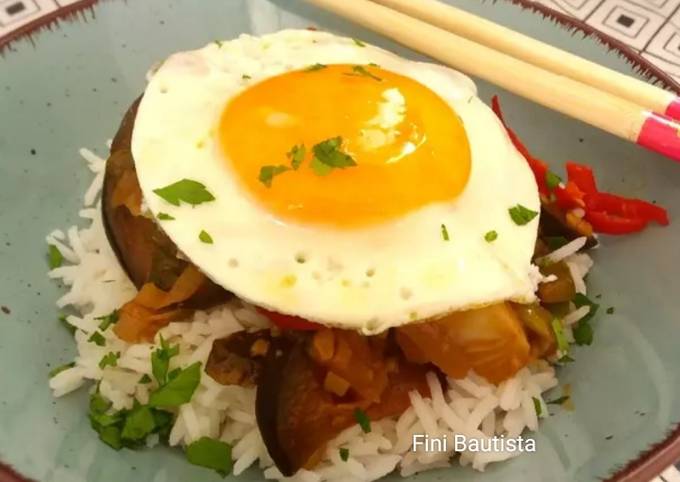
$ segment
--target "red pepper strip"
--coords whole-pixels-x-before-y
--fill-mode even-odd
[[[492,109],[502,123],[508,134],[508,135],[516,149],[520,152],[529,164],[530,168],[534,174],[540,193],[547,195],[549,191],[546,182],[546,175],[549,169],[545,162],[532,156],[526,147],[515,133],[507,124],[504,119],[499,102],[498,96],[493,96],[492,101]]]
[[[654,221],[661,225],[665,226],[669,224],[668,212],[663,208],[643,200],[626,198],[613,194],[601,192],[587,194],[586,201],[587,211],[595,211],[602,212],[630,219],[641,219],[647,222]]]
[[[321,329],[322,325],[308,321],[303,318],[271,311],[258,307],[257,310],[264,315],[269,318],[271,322],[279,328],[284,330],[315,331]]]
[[[601,211],[586,211],[585,218],[592,226],[595,231],[600,233],[616,235],[638,232],[644,229],[647,225],[647,221],[641,218],[627,218],[616,215],[609,214]]]
[[[566,162],[566,169],[569,182],[573,182],[583,193],[588,194],[597,192],[596,182],[592,168],[588,166],[570,161]]]
[[[584,208],[586,205],[584,199],[584,194],[574,182],[568,181],[564,188],[558,186],[554,188],[554,190],[556,201],[559,207],[565,211],[576,208]]]

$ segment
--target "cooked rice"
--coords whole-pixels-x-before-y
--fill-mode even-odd
[[[518,456],[520,452],[469,452],[454,454],[452,442],[446,453],[429,453],[411,448],[413,434],[425,433],[432,437],[447,434],[450,441],[456,433],[481,440],[496,436],[516,437],[526,430],[536,430],[539,422],[534,405],[534,398],[542,405],[542,419],[548,412],[541,394],[557,385],[554,368],[542,360],[525,368],[496,387],[473,373],[460,380],[449,379],[442,385],[434,372],[427,376],[432,398],[423,398],[417,391],[410,394],[412,406],[400,416],[371,423],[371,433],[363,433],[357,425],[347,429],[328,445],[326,456],[314,471],[302,470],[287,480],[310,482],[353,480],[375,480],[396,470],[403,476],[458,463],[483,472],[487,464]],[[48,277],[61,280],[68,290],[56,303],[59,308],[70,306],[77,314],[68,315],[65,321],[77,329],[74,335],[78,351],[74,367],[64,370],[49,381],[55,397],[60,397],[79,388],[87,381],[98,382],[101,393],[112,402],[114,409],[132,408],[134,399],[145,404],[156,383],[138,384],[144,374],[151,376],[150,356],[157,344],[128,344],[117,338],[109,328],[103,334],[107,344],[101,347],[87,341],[100,324],[95,318],[109,313],[135,296],[135,289],[119,265],[104,233],[98,197],[103,181],[106,160],[83,148],[80,153],[95,176],[83,199],[85,206],[79,215],[89,222],[85,228],[70,227],[66,232],[56,230],[47,235],[47,242],[56,246],[68,264],[50,271]],[[192,400],[179,408],[169,439],[170,446],[184,446],[204,436],[220,439],[233,445],[233,473],[237,475],[257,462],[267,479],[284,479],[268,455],[259,432],[254,413],[255,389],[236,386],[222,386],[204,373]],[[181,346],[179,355],[171,359],[170,370],[199,361],[205,365],[214,340],[243,329],[268,327],[267,319],[242,302],[235,300],[209,311],[197,311],[189,321],[172,323],[159,332],[168,342]],[[593,263],[589,256],[577,253],[586,240],[579,238],[549,255],[551,260],[566,260],[579,292],[585,292],[584,278]],[[565,333],[571,338],[571,325],[588,313],[581,307],[565,317]],[[100,369],[98,363],[110,351],[122,353],[117,366]],[[341,447],[349,449],[350,456],[345,463],[338,454]],[[157,436],[146,443],[150,447],[158,443]]]

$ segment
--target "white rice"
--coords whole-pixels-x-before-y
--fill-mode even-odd
[[[442,385],[434,373],[427,376],[432,398],[423,398],[417,391],[410,394],[412,405],[401,416],[371,423],[371,433],[363,433],[357,425],[347,429],[328,444],[326,457],[313,471],[301,470],[293,477],[284,479],[269,457],[257,427],[254,410],[255,392],[252,388],[220,385],[204,373],[191,402],[180,407],[169,437],[169,445],[184,446],[204,436],[217,438],[233,445],[234,474],[238,475],[253,464],[259,465],[267,479],[309,482],[363,480],[376,480],[396,470],[403,476],[459,463],[483,472],[487,464],[518,456],[519,452],[474,452],[454,453],[452,443],[446,453],[433,453],[412,449],[412,434],[425,433],[431,436],[447,435],[450,441],[456,433],[481,440],[496,436],[516,437],[527,430],[536,430],[538,425],[534,399],[548,412],[541,394],[557,385],[554,368],[542,360],[525,368],[496,387],[473,373],[460,380],[449,379]],[[67,264],[47,273],[50,278],[61,280],[68,290],[56,303],[60,308],[70,306],[79,314],[67,316],[66,322],[77,329],[74,336],[78,351],[74,367],[64,370],[49,381],[55,397],[62,396],[83,386],[86,381],[99,382],[101,393],[112,402],[115,409],[131,408],[135,399],[145,404],[156,383],[138,384],[144,374],[151,375],[150,355],[157,345],[124,343],[109,329],[102,333],[107,343],[101,347],[87,341],[100,323],[94,318],[107,314],[135,296],[135,290],[116,260],[104,233],[98,199],[106,162],[85,148],[80,152],[95,176],[83,199],[85,207],[79,214],[89,222],[85,228],[70,227],[67,231],[56,230],[47,235],[47,242],[60,250]],[[245,328],[268,327],[268,320],[240,301],[232,301],[216,309],[196,312],[191,320],[167,326],[159,332],[169,343],[180,345],[180,354],[171,360],[170,369],[200,361],[205,365],[214,340]],[[566,260],[579,292],[585,292],[584,278],[593,263],[589,256],[577,253],[586,240],[579,238],[547,256],[551,261]],[[117,366],[100,369],[98,363],[105,354],[112,351],[121,353]],[[565,317],[565,331],[571,336],[570,326],[588,313],[581,307]],[[348,448],[350,455],[346,462],[339,457],[339,448]],[[152,438],[147,443],[152,446],[159,442]]]

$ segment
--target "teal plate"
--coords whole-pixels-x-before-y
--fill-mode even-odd
[[[57,321],[55,304],[61,289],[47,279],[45,235],[54,228],[76,223],[82,194],[91,180],[77,152],[80,146],[92,147],[105,156],[104,142],[113,135],[127,106],[143,90],[146,68],[174,51],[189,49],[246,32],[260,34],[286,27],[316,26],[374,42],[411,58],[418,55],[296,1],[239,0],[133,0],[100,2],[73,21],[13,43],[0,59],[0,322],[0,459],[28,478],[46,482],[89,482],[221,480],[216,474],[187,464],[180,450],[115,451],[100,443],[87,421],[85,389],[54,402],[47,385],[49,368],[70,361],[75,349],[73,341]],[[638,235],[619,238],[605,237],[589,280],[591,293],[601,294],[603,307],[615,306],[615,313],[598,315],[594,346],[575,350],[576,362],[561,370],[561,382],[572,384],[575,412],[555,408],[537,436],[537,452],[491,467],[482,476],[460,467],[418,475],[417,480],[550,481],[591,481],[611,477],[649,448],[662,443],[615,478],[619,480],[648,480],[680,455],[680,442],[669,434],[680,420],[680,277],[679,222],[663,229],[654,227]],[[603,189],[654,200],[668,208],[672,218],[680,213],[680,165],[514,96],[484,82],[478,82],[482,98],[488,101],[493,93],[500,94],[509,121],[535,153],[558,169],[570,158],[593,165]],[[616,50],[609,51],[592,38],[573,37],[565,28],[509,3],[482,4],[468,0],[453,0],[465,8],[628,74],[633,71]],[[252,468],[240,480],[262,480],[260,472]],[[15,480],[6,468],[1,470],[0,480]]]

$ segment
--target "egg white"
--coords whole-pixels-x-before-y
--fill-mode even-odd
[[[356,329],[368,334],[406,323],[506,300],[533,302],[538,272],[530,263],[537,235],[538,217],[522,227],[513,223],[507,209],[518,204],[539,212],[539,195],[532,173],[492,111],[477,96],[472,80],[453,70],[432,64],[410,61],[373,46],[360,47],[352,40],[322,32],[287,30],[257,38],[245,35],[235,40],[211,44],[201,49],[172,55],[151,78],[138,111],[132,139],[132,151],[145,201],[153,214],[168,213],[176,220],[158,222],[182,252],[214,281],[247,301],[282,313],[293,314],[331,326]],[[471,147],[472,171],[466,188],[454,201],[431,204],[393,221],[362,229],[344,230],[286,222],[275,218],[246,193],[230,170],[216,136],[220,116],[230,99],[260,80],[317,63],[367,64],[371,62],[421,82],[442,97],[462,119]],[[217,199],[194,207],[185,204],[175,207],[152,191],[185,178],[202,182]],[[201,242],[197,234],[203,230],[211,234],[213,245]],[[487,242],[483,236],[492,229],[498,233],[497,241]],[[441,224],[446,226],[450,239],[446,242],[441,235]],[[410,189],[428,189],[414,184]]]

